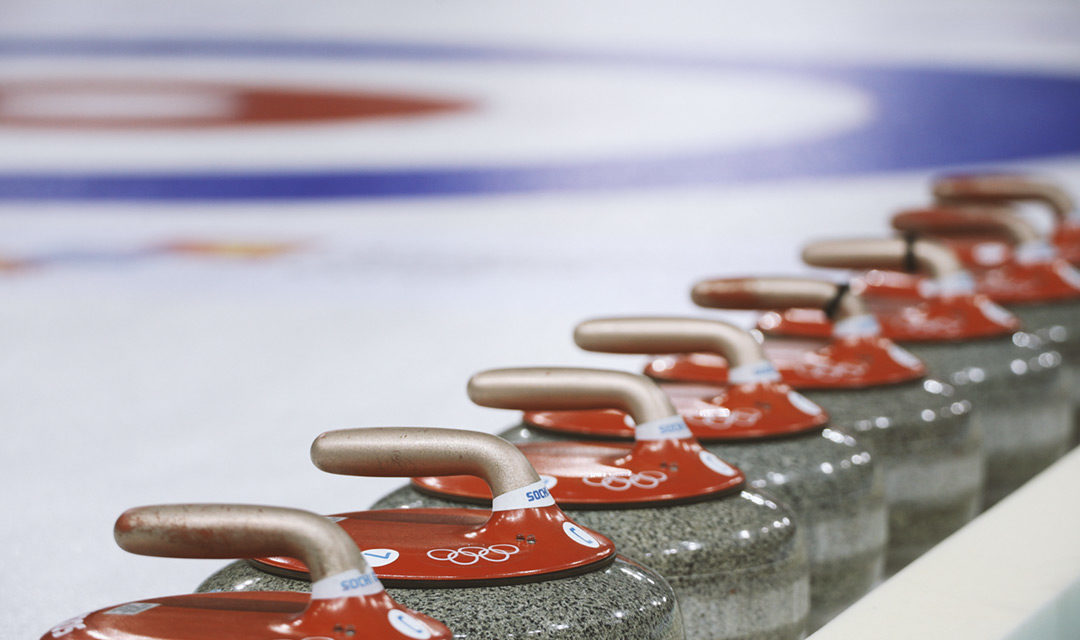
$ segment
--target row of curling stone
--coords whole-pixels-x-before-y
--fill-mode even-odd
[[[525,368],[484,371],[469,380],[469,396],[480,405],[515,410],[589,410],[613,408],[625,412],[635,423],[633,444],[608,441],[532,442],[517,445],[547,481],[551,492],[576,520],[608,535],[626,555],[657,571],[672,584],[680,604],[688,638],[799,638],[804,634],[809,613],[809,578],[805,536],[791,513],[768,496],[746,490],[743,472],[701,447],[664,393],[644,376],[616,371],[564,368]],[[420,477],[376,503],[377,507],[414,509],[434,505],[451,506],[465,502],[487,503],[492,495],[472,478]]]
[[[488,510],[462,506],[360,511],[329,516],[353,539],[364,543],[366,557],[394,600],[437,618],[453,630],[455,638],[486,639],[530,637],[679,640],[684,637],[682,617],[672,587],[657,573],[617,553],[611,539],[569,518],[555,502],[543,481],[520,450],[499,437],[473,431],[426,428],[364,428],[323,433],[312,445],[311,456],[317,467],[336,474],[407,478],[431,473],[474,480],[484,494],[494,497]],[[310,591],[313,577],[302,557],[269,554],[231,563],[208,578],[196,590],[200,592],[271,591]],[[727,484],[737,479],[723,476],[718,484]]]
[[[133,638],[148,640],[204,640],[223,637],[230,640],[305,639],[345,640],[349,638],[435,640],[450,640],[452,634],[442,623],[397,604],[386,592],[352,539],[339,527],[320,515],[293,509],[244,505],[190,505],[145,506],[127,511],[115,522],[114,537],[124,550],[143,555],[186,558],[229,558],[276,554],[294,555],[311,568],[311,595],[287,592],[258,592],[155,597],[98,610],[63,621],[42,636],[42,640],[125,640]]]
[[[968,522],[977,512],[984,482],[980,426],[953,387],[927,375],[925,366],[909,352],[873,331],[875,324],[867,321],[861,301],[849,290],[829,282],[788,278],[735,278],[700,283],[693,291],[694,300],[707,307],[737,309],[785,309],[793,305],[832,310],[841,316],[832,333],[819,340],[767,340],[762,347],[748,332],[741,337],[744,352],[770,357],[772,376],[798,390],[828,414],[830,431],[855,440],[871,453],[883,477],[888,516],[887,574],[895,572]],[[697,396],[686,408],[704,427],[710,423],[710,402],[704,399],[722,387],[735,388],[745,383],[745,356],[719,341],[684,340],[667,354],[653,359],[646,368],[646,374],[664,382],[666,390],[675,397]],[[740,407],[725,406],[750,426],[764,414],[760,407],[745,401]],[[598,350],[619,351],[619,343],[599,345],[587,334],[587,322],[575,336],[582,347]],[[720,321],[694,320],[695,325],[714,327],[713,331],[740,332]],[[832,479],[841,472],[835,462],[825,460],[824,477]],[[668,336],[687,335],[674,321],[669,320]]]
[[[925,534],[925,544],[940,540],[967,520],[946,518],[976,509],[971,493],[979,488],[976,464],[985,466],[981,505],[991,506],[1062,455],[1067,448],[1069,429],[1066,401],[1061,391],[1061,356],[1037,337],[1017,330],[1018,319],[983,296],[936,288],[924,298],[905,300],[899,307],[860,295],[863,285],[859,279],[847,286],[812,280],[768,279],[719,279],[696,284],[692,296],[700,305],[716,308],[769,309],[758,325],[768,336],[765,347],[782,359],[785,351],[884,339],[896,340],[903,347],[889,346],[890,354],[898,361],[924,362],[931,377],[922,381],[922,390],[906,387],[924,397],[903,396],[903,385],[895,385],[891,402],[886,387],[878,386],[840,398],[832,390],[804,391],[834,415],[858,418],[851,427],[870,437],[882,435],[878,427],[893,424],[896,416],[912,425],[922,425],[927,444],[906,438],[893,444],[910,448],[910,460],[923,463],[924,473],[906,482],[922,482],[928,496],[936,493],[939,518],[929,518],[935,508],[907,523],[913,535]],[[906,261],[909,253],[925,268],[932,264],[943,265],[951,253],[940,245],[920,242],[907,249],[903,240],[828,241],[809,246],[803,256],[816,266],[891,265]],[[817,304],[787,296],[799,287],[818,287],[835,293],[830,303]],[[693,371],[686,365],[672,374],[695,380],[705,376],[702,366]],[[960,418],[970,411],[971,419],[966,438]],[[907,555],[908,562],[920,553],[916,543]],[[926,404],[932,394],[948,403]],[[792,378],[795,387],[814,384]],[[723,376],[722,366],[716,366],[715,376]]]
[[[1068,451],[1072,435],[1071,413],[1061,356],[1054,344],[1032,332],[1023,330],[1024,320],[972,287],[973,279],[948,246],[920,240],[878,239],[822,242],[807,247],[803,258],[812,265],[874,271],[860,274],[851,286],[862,293],[884,333],[901,342],[928,364],[934,372],[957,387],[971,401],[984,429],[987,478],[984,507],[992,506]],[[901,268],[909,262],[908,270],[920,275],[909,288],[897,293],[896,277],[883,270]],[[798,331],[797,324],[778,322],[775,331]]]
[[[738,466],[746,475],[749,488],[773,497],[790,510],[806,536],[810,565],[810,630],[815,630],[871,589],[882,576],[887,522],[882,474],[867,449],[850,436],[829,428],[829,418],[823,409],[779,381],[779,375],[752,335],[728,323],[690,318],[600,318],[579,324],[573,336],[578,345],[586,350],[619,353],[681,353],[710,350],[723,355],[735,367],[730,386],[672,385],[658,387],[706,450]],[[638,417],[619,410],[609,399],[597,398],[597,407],[586,411],[541,411],[557,403],[561,388],[554,386],[547,397],[523,381],[513,390],[494,372],[476,376],[469,387],[470,397],[480,405],[524,410],[523,423],[500,434],[515,442],[593,439],[634,439]],[[506,400],[507,391],[522,394]],[[498,397],[491,389],[497,388],[504,394]],[[656,481],[665,475],[653,472]]]
[[[1056,185],[1025,176],[988,174],[984,175],[946,176],[934,182],[933,191],[938,200],[938,207],[901,213],[892,219],[894,228],[911,236],[929,237],[946,242],[957,251],[964,264],[974,272],[977,289],[1014,311],[1024,323],[1025,328],[1062,351],[1071,380],[1070,389],[1076,435],[1080,436],[1080,303],[1080,274],[1069,265],[1080,265],[1080,215],[1070,195]],[[1012,207],[1018,203],[1040,203],[1053,215],[1051,234],[1043,236]]]

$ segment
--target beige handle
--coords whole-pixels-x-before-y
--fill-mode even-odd
[[[133,553],[152,556],[192,558],[248,558],[279,555],[300,558],[309,569],[312,582],[350,570],[368,571],[368,567],[360,551],[347,533],[336,524],[323,517],[306,511],[288,508],[229,504],[179,504],[138,507],[124,512],[114,524],[114,537],[121,548]]]
[[[883,269],[905,271],[915,270],[936,279],[950,278],[964,272],[964,267],[952,250],[943,244],[922,240],[911,242],[897,238],[883,239],[851,239],[820,241],[807,245],[802,252],[802,259],[809,265],[828,268],[861,269]]]
[[[639,425],[656,420],[678,415],[667,396],[655,383],[645,376],[618,371],[581,368],[507,368],[484,371],[473,376],[468,383],[468,395],[473,402],[482,406],[523,411],[617,409],[624,411]]]
[[[915,234],[936,234],[941,235],[990,233],[1006,237],[1013,243],[1019,246],[1041,242],[1040,234],[1031,224],[1021,217],[1002,209],[962,207],[932,207],[901,211],[892,218],[892,226],[899,231]]]
[[[459,429],[374,427],[350,429],[326,432],[317,437],[311,446],[311,459],[318,468],[331,473],[363,476],[404,477],[455,475],[473,475],[484,479],[496,497],[541,481],[539,476],[523,453],[518,448],[500,437],[484,433]]]
[[[945,176],[937,178],[932,185],[933,194],[941,202],[951,204],[984,203],[1006,203],[1012,201],[1031,201],[1045,203],[1059,221],[1074,211],[1075,205],[1069,194],[1058,185],[1027,176],[1017,175],[985,174],[987,175]]]
[[[750,365],[766,360],[762,347],[749,332],[724,321],[693,318],[663,317],[614,317],[590,319],[581,323],[574,329],[574,342],[583,349],[596,352],[636,354],[670,354],[700,352],[716,353],[724,356],[731,368]]]
[[[691,297],[695,304],[708,308],[755,310],[782,310],[799,307],[823,309],[834,322],[865,315],[868,313],[863,301],[853,292],[829,281],[805,278],[761,277],[756,278],[734,278],[716,279],[699,282],[692,288]]]

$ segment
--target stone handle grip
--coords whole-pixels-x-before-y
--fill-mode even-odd
[[[468,383],[468,395],[474,403],[487,407],[528,411],[565,410],[619,409],[627,413],[639,424],[678,415],[665,393],[651,380],[644,376],[620,371],[582,368],[507,368],[484,371],[473,376]]]
[[[1013,244],[1020,245],[1040,241],[1039,233],[1024,219],[1005,210],[967,207],[934,207],[929,208],[905,210],[892,217],[892,226],[900,232],[916,234],[956,235],[986,233],[990,233],[1007,237]]]
[[[511,443],[497,436],[470,430],[441,428],[375,427],[332,431],[321,434],[311,445],[311,459],[317,467],[327,472],[346,475],[397,477],[472,475],[484,479],[496,497],[541,481],[539,476],[523,453]]]
[[[807,245],[802,252],[802,259],[810,266],[864,270],[879,269],[920,272],[937,279],[949,277],[964,271],[964,267],[952,250],[945,245],[923,240],[912,241],[896,238],[881,239],[850,239],[819,241]]]
[[[230,504],[178,504],[137,507],[124,512],[115,523],[114,536],[119,546],[132,553],[152,556],[194,558],[247,558],[278,555],[300,558],[309,569],[313,581],[351,570],[367,571],[368,567],[360,551],[347,533],[336,524],[323,517],[306,511],[289,508]]]
[[[692,288],[691,297],[695,304],[708,308],[752,310],[782,310],[799,307],[823,309],[835,321],[868,313],[857,295],[830,281],[806,278],[760,277],[756,278],[731,278],[707,280],[698,283]]]
[[[717,320],[669,317],[613,317],[591,319],[581,323],[574,329],[574,342],[584,350],[597,352],[638,354],[672,354],[698,352],[716,353],[724,356],[731,368],[756,363],[766,359],[762,347],[750,333],[732,324]]]
[[[1073,200],[1065,190],[1054,184],[1027,176],[1002,174],[986,174],[982,175],[966,175],[944,176],[937,178],[932,185],[933,194],[940,202],[952,204],[972,204],[977,203],[1006,204],[1011,201],[1034,201],[1046,204],[1058,220],[1064,219],[1075,207]]]

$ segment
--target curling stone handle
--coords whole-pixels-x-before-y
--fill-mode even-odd
[[[1039,232],[1028,222],[1014,213],[998,208],[950,207],[932,207],[928,208],[904,210],[892,217],[892,226],[899,231],[912,234],[953,235],[988,233],[1003,236],[1016,245],[1020,246],[1042,242]]]
[[[528,411],[618,409],[628,413],[638,425],[678,415],[665,393],[651,380],[645,376],[620,371],[582,368],[506,368],[485,371],[475,374],[468,383],[468,395],[474,403],[487,407]]]
[[[194,558],[247,558],[279,555],[299,558],[309,569],[313,582],[351,570],[367,573],[368,567],[360,551],[347,533],[336,524],[321,516],[305,511],[291,508],[230,504],[178,504],[139,507],[127,510],[116,520],[113,536],[120,547],[132,553],[152,556]]]
[[[1047,205],[1059,222],[1075,210],[1075,204],[1069,194],[1058,185],[1029,176],[1002,174],[966,175],[941,176],[933,181],[932,192],[939,202],[947,204],[1005,204],[1016,201],[1029,201],[1040,202]]]
[[[752,278],[727,278],[702,281],[694,285],[691,296],[695,304],[708,308],[754,310],[783,310],[799,307],[820,309],[825,311],[834,322],[867,315],[867,310],[862,300],[851,290],[829,281],[809,278],[769,277]]]
[[[320,434],[311,445],[311,459],[318,468],[331,473],[362,476],[405,477],[453,475],[474,475],[485,480],[496,497],[540,482],[539,476],[523,453],[511,443],[497,436],[469,430],[440,428],[374,427],[332,431]]]
[[[723,356],[731,367],[751,365],[766,360],[762,347],[749,332],[727,322],[707,319],[671,317],[611,317],[590,319],[579,324],[574,331],[574,342],[584,350],[597,352],[635,354],[673,354],[697,352],[715,353]]]
[[[950,278],[964,272],[964,267],[952,249],[942,244],[924,240],[909,241],[901,238],[883,238],[879,239],[849,239],[820,241],[809,244],[803,249],[802,258],[807,264],[818,267],[866,270],[879,269],[920,272],[936,279]]]

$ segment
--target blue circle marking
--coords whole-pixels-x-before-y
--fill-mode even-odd
[[[875,117],[866,125],[828,137],[738,150],[709,150],[661,156],[647,154],[587,161],[550,162],[507,166],[416,167],[405,169],[342,168],[338,170],[111,172],[0,172],[0,199],[47,200],[215,200],[377,198],[617,189],[663,186],[748,183],[791,178],[811,178],[999,162],[1080,152],[1080,128],[1075,121],[1080,109],[1080,76],[1012,71],[982,71],[910,66],[761,62],[701,57],[587,51],[428,45],[386,42],[332,42],[193,39],[0,39],[0,59],[40,56],[102,57],[133,56],[172,59],[210,58],[257,59],[458,61],[496,65],[553,63],[637,68],[693,68],[706,71],[759,71],[849,85],[867,94],[875,102]]]

